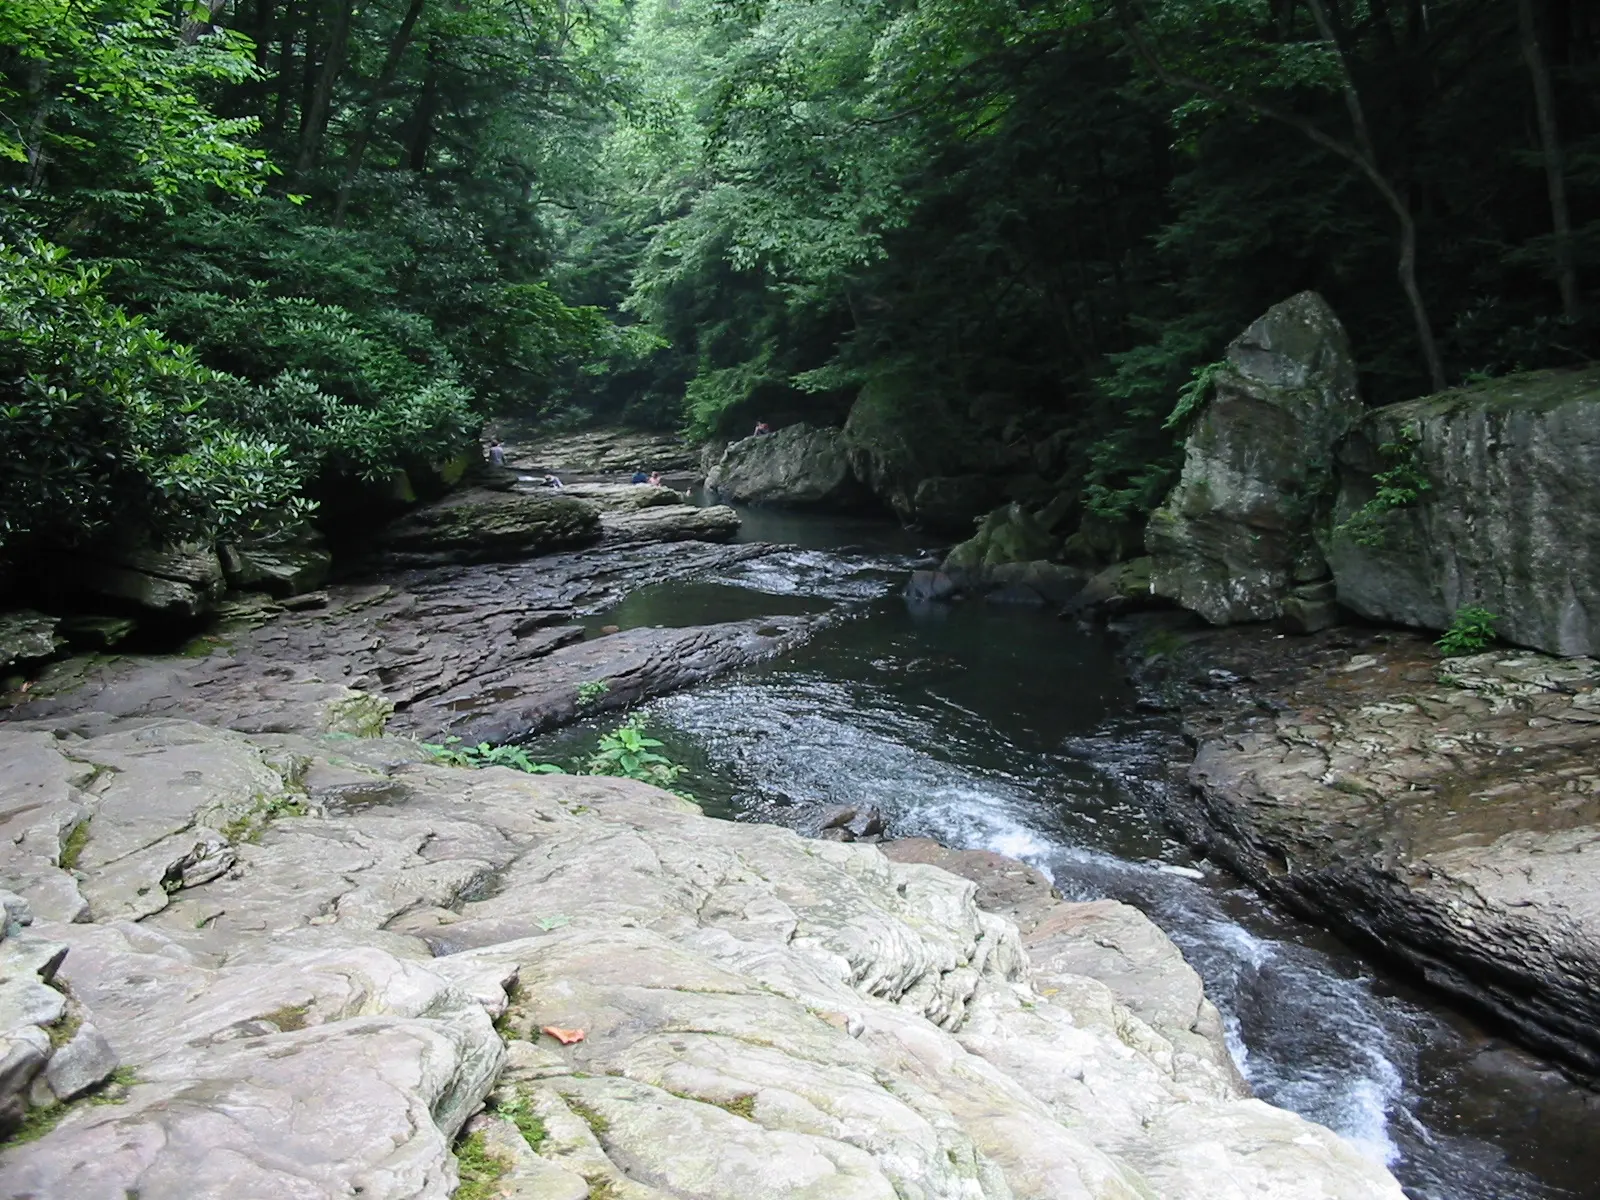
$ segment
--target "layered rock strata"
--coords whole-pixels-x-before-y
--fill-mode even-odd
[[[1254,1199],[1401,1200],[1393,1179],[1328,1131],[1247,1097],[1218,1061],[1182,960],[1151,969],[1190,1001],[1197,1023],[1176,1042],[1082,970],[1106,915],[1062,904],[1033,925],[1033,960],[1014,922],[977,907],[974,885],[930,865],[893,863],[873,847],[806,841],[782,829],[705,820],[685,800],[630,782],[429,766],[407,741],[237,735],[179,721],[121,722],[90,714],[73,723],[0,728],[0,758],[32,762],[30,775],[0,780],[0,872],[28,845],[36,932],[68,948],[56,974],[129,1070],[126,1092],[56,1110],[43,1137],[0,1151],[4,1195],[64,1199],[204,1200],[244,1196],[445,1198],[462,1177],[451,1147],[464,1127],[475,1135],[471,1166],[478,1189],[564,1197],[862,1200]],[[191,871],[200,846],[224,867]],[[66,845],[80,848],[76,871],[59,865]],[[1140,918],[1118,911],[1117,928],[1138,933]]]
[[[1442,662],[1432,646],[1408,634],[1355,635],[1335,632],[1302,643],[1244,632],[1209,645],[1205,661],[1215,664],[1206,704],[1189,709],[1186,731],[1197,747],[1187,789],[1176,789],[1170,815],[1193,842],[1274,897],[1386,956],[1582,1076],[1600,1073],[1600,879],[1591,863],[1600,848],[1600,667],[1590,659],[1558,660],[1529,651],[1504,650]]]
[[[78,657],[49,665],[28,689],[7,696],[10,717],[55,717],[91,707],[123,716],[184,717],[250,732],[314,732],[351,728],[393,710],[396,730],[433,737],[451,733],[476,741],[505,741],[560,724],[579,714],[594,715],[653,697],[791,647],[808,637],[816,621],[792,618],[729,622],[687,629],[634,629],[603,637],[579,624],[582,617],[606,610],[642,582],[673,581],[774,552],[773,546],[620,541],[593,551],[552,555],[529,562],[446,568],[394,576],[389,583],[335,585],[316,597],[317,606],[288,611],[248,606],[181,657]],[[579,704],[582,688],[604,683],[601,694]],[[717,520],[729,510],[689,509]],[[638,514],[678,512],[662,506]]]

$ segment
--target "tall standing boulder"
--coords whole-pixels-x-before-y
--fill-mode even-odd
[[[746,437],[729,445],[707,476],[707,487],[736,502],[779,507],[844,509],[860,506],[869,496],[855,476],[838,429],[818,428],[802,423],[786,427],[770,435]]]
[[[1306,291],[1274,306],[1228,347],[1225,363],[1214,376],[1214,394],[1187,438],[1181,480],[1148,524],[1145,541],[1152,558],[1152,590],[1217,624],[1275,619],[1299,603],[1292,590],[1323,578],[1327,572],[1311,533],[1318,500],[1330,487],[1335,446],[1362,414],[1355,365],[1345,330],[1323,297]]]
[[[1600,368],[1513,376],[1378,409],[1363,421],[1339,452],[1340,486],[1331,532],[1323,538],[1341,604],[1369,618],[1430,629],[1445,629],[1460,606],[1480,605],[1501,617],[1495,631],[1506,640],[1565,656],[1600,653]],[[1381,473],[1391,487],[1378,499]]]

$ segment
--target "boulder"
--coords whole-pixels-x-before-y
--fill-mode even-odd
[[[33,611],[0,613],[0,669],[16,663],[52,657],[67,639],[58,634],[60,619]]]
[[[226,591],[226,580],[221,561],[213,546],[194,544],[157,548],[115,543],[46,559],[43,577],[36,586],[45,595],[81,602],[86,595],[121,607],[132,606],[165,619],[191,620],[211,613]]]
[[[602,526],[606,539],[611,542],[661,542],[694,541],[726,542],[736,536],[743,522],[736,511],[725,505],[703,507],[679,503],[670,505],[652,505],[629,511],[608,512],[602,515]]]
[[[378,540],[378,550],[385,562],[406,566],[457,564],[519,558],[553,550],[591,544],[601,538],[600,512],[587,502],[553,493],[535,494],[469,490],[410,513],[384,530]]]
[[[1500,616],[1495,632],[1508,641],[1567,656],[1600,653],[1600,367],[1568,372],[1540,372],[1501,379],[1376,410],[1358,427],[1339,455],[1340,487],[1332,529],[1323,540],[1342,604],[1368,618],[1429,629],[1446,629],[1459,606],[1481,606]],[[1389,508],[1372,508],[1379,472],[1396,472],[1426,484],[1411,501]]]
[[[219,555],[230,587],[239,591],[261,591],[276,597],[289,597],[314,591],[326,584],[333,561],[320,534],[306,526],[273,535],[225,543],[219,546]]]
[[[779,507],[846,509],[859,506],[868,496],[853,472],[840,430],[813,427],[803,423],[788,426],[770,435],[748,437],[730,444],[707,476],[706,486],[715,494],[736,502]]]
[[[981,570],[1002,565],[1047,560],[1059,549],[1059,542],[1034,515],[1016,502],[987,514],[973,537],[953,548],[945,560],[945,569]]]
[[[1318,499],[1329,489],[1335,446],[1361,415],[1356,369],[1345,331],[1326,301],[1307,291],[1273,307],[1229,346],[1224,364],[1214,375],[1214,393],[1187,438],[1181,479],[1147,526],[1146,545],[1152,557],[1152,589],[1215,624],[1268,620],[1282,615],[1284,596],[1294,582],[1311,582],[1327,574],[1312,537]]]
[[[904,522],[955,535],[967,533],[976,519],[1007,497],[1006,484],[1035,470],[1034,448],[1041,444],[1030,420],[1018,422],[1004,396],[952,397],[944,386],[909,373],[875,376],[864,384],[848,415],[841,437],[854,474]]]

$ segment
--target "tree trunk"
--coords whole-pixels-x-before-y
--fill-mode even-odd
[[[431,144],[433,120],[437,109],[438,73],[437,47],[430,42],[427,53],[427,70],[423,87],[414,113],[411,134],[407,152],[406,165],[410,170],[421,173],[427,169]]]
[[[1359,92],[1351,75],[1324,0],[1306,0],[1321,37],[1329,43],[1339,57],[1341,89],[1351,121],[1361,166],[1395,214],[1400,227],[1400,250],[1398,273],[1417,331],[1420,346],[1433,391],[1443,391],[1446,386],[1445,374],[1427,309],[1416,275],[1417,235],[1414,217],[1408,199],[1380,172],[1375,146],[1371,138]]]
[[[183,44],[193,44],[199,37],[208,32],[218,23],[218,18],[229,5],[232,0],[204,0],[208,15],[203,21],[191,17],[185,17],[180,30],[180,39]]]
[[[362,125],[350,150],[345,172],[338,191],[334,219],[335,228],[342,226],[351,191],[361,168],[366,148],[375,130],[384,97],[397,74],[426,0],[412,0],[392,41],[372,93]]]
[[[1532,0],[1519,0],[1519,19],[1523,55],[1532,79],[1542,156],[1546,174],[1554,237],[1553,256],[1556,279],[1566,321],[1575,322],[1581,317],[1581,304],[1561,145],[1558,130],[1554,90],[1549,66],[1540,42]]]
[[[332,91],[336,79],[343,66],[355,0],[341,0],[336,15],[327,51],[316,80],[302,127],[299,147],[291,177],[292,182],[301,179],[312,166],[329,121]]]

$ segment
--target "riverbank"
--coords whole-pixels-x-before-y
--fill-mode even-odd
[[[31,1101],[30,1141],[0,1155],[0,1175],[29,1195],[191,1197],[291,1188],[309,1195],[442,1196],[456,1184],[457,1161],[544,1196],[864,1196],[1035,1197],[1400,1196],[1388,1173],[1328,1131],[1247,1097],[1199,980],[1167,937],[1130,907],[1063,903],[1025,871],[1026,905],[992,885],[1021,866],[940,853],[940,864],[979,877],[981,889],[937,868],[763,826],[707,820],[678,798],[616,781],[444,768],[382,728],[498,740],[636,702],[798,646],[837,618],[819,610],[703,624],[629,623],[626,598],[704,578],[769,570],[781,547],[605,538],[595,548],[513,563],[443,567],[330,586],[316,604],[241,616],[194,644],[192,656],[65,659],[36,678],[0,728],[7,841],[0,872],[18,893],[0,950],[24,1020],[12,1033],[11,1120]],[[584,1030],[569,1046],[541,1029]]]
[[[1289,637],[1260,628],[1148,633],[1134,642],[1149,654],[1139,672],[1151,700],[1175,705],[1195,754],[1184,784],[1170,790],[1166,814],[1191,843],[1292,909],[1351,938],[1588,1080],[1600,1067],[1600,885],[1586,863],[1600,844],[1600,668],[1591,659],[1560,659],[1512,647],[1446,660],[1425,638],[1403,631],[1341,626],[1310,637]]]

